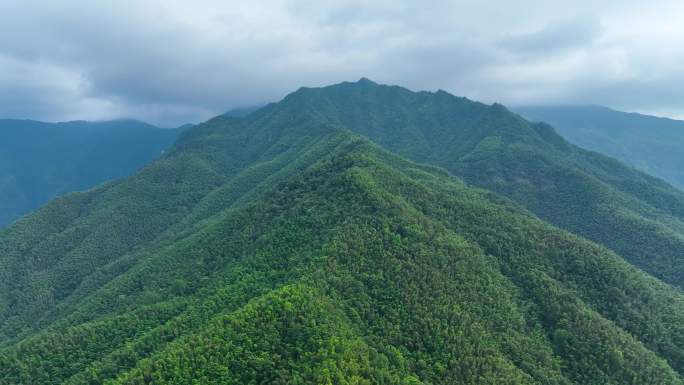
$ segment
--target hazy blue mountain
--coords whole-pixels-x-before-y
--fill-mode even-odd
[[[0,120],[0,226],[5,225],[46,203],[51,199],[69,192],[87,189],[109,180],[126,176],[158,157],[174,142],[180,131],[176,129],[163,129],[134,120],[123,120],[103,122],[91,122],[79,121],[63,123],[48,123],[26,120]]]
[[[223,114],[224,116],[233,117],[244,117],[261,108],[265,105],[262,104],[258,104],[260,105],[256,105],[247,107],[234,108],[229,110]]]
[[[684,121],[675,120],[633,113],[622,112],[599,106],[557,106],[555,107],[518,107],[513,110],[530,120],[547,122],[552,125],[559,133],[572,142],[582,147],[609,155],[650,174],[659,177],[684,190],[684,126]]]

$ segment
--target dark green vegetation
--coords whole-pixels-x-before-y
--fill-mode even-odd
[[[443,141],[408,130],[407,105],[435,136],[449,131],[449,122],[468,128],[458,116],[508,117],[522,123],[499,130],[500,141],[466,133],[450,146],[473,141],[482,149],[468,157],[473,162],[487,156],[486,145],[504,146],[508,139],[526,137],[531,127],[499,106],[487,107],[445,94],[416,93],[363,81],[320,90],[304,89],[242,118],[219,117],[185,132],[169,153],[129,178],[56,200],[0,233],[0,384],[682,384],[684,371],[684,298],[681,291],[642,272],[606,248],[546,224],[519,205],[497,194],[470,187],[440,168],[413,163],[384,150],[348,129],[353,128],[411,156],[405,136],[415,143],[416,153],[436,157]],[[540,131],[530,146],[553,136],[551,131]],[[500,126],[480,120],[484,133]],[[435,101],[431,107],[417,103],[419,97]]]
[[[387,149],[414,161],[440,166],[471,184],[500,193],[520,203],[544,220],[609,247],[632,263],[673,285],[684,287],[684,193],[659,180],[603,155],[581,149],[567,142],[546,124],[528,122],[499,104],[488,106],[442,92],[412,92],[403,88],[379,85],[363,78],[359,83],[344,83],[330,87],[299,90],[293,98],[299,100],[327,123],[355,131]]]
[[[558,107],[521,107],[514,110],[530,120],[548,122],[561,134],[570,141],[582,147],[609,155],[650,174],[662,178],[680,189],[684,189],[684,121],[680,121],[632,113],[626,113],[599,106],[562,106]]]
[[[157,157],[175,141],[179,131],[162,129],[141,122],[125,120],[105,122],[86,122],[46,123],[24,120],[0,120],[0,228],[56,197],[69,192],[87,189],[111,179],[125,177]]]

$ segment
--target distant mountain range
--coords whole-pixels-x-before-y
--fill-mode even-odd
[[[170,150],[131,176],[56,199],[0,232],[0,383],[5,384],[584,384],[684,384],[684,193],[617,160],[571,145],[546,124],[529,122],[500,105],[487,105],[442,92],[416,92],[363,79],[320,88],[301,88],[278,102],[236,117],[223,115],[184,131]]]
[[[125,177],[161,155],[175,140],[180,130],[176,129],[163,129],[134,120],[124,120],[104,122],[86,122],[48,123],[26,120],[0,120],[0,227],[9,223],[37,208],[56,197],[73,191],[84,190],[113,179]]]
[[[584,148],[592,150],[614,157],[647,173],[662,178],[680,189],[684,189],[684,126],[684,121],[675,120],[632,113],[626,113],[599,106],[561,106],[559,107],[517,107],[513,110],[531,121],[544,121],[552,125],[559,133],[572,142]]]

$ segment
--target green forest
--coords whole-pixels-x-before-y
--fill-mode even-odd
[[[183,132],[171,149],[132,176],[59,198],[0,231],[0,384],[402,384],[684,384],[684,192],[610,158],[569,144],[548,125],[528,122],[500,105],[485,105],[442,92],[416,92],[363,80],[320,88],[304,88],[244,116],[220,116]]]

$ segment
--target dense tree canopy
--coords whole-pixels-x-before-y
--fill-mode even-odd
[[[501,106],[488,107],[441,94],[415,94],[362,81],[319,91],[303,89],[281,101],[241,118],[222,116],[185,132],[170,152],[128,179],[58,199],[0,233],[0,383],[22,384],[682,384],[684,372],[684,296],[681,291],[640,270],[609,249],[548,224],[508,197],[467,185],[442,168],[414,163],[387,151],[350,129],[362,132],[363,113],[356,123],[330,109],[336,104],[315,93],[352,89],[386,109],[396,108],[395,102],[367,94],[369,89],[395,91],[419,112],[423,107],[410,98],[434,98],[463,108],[446,117],[431,109],[423,116],[450,121],[463,114],[508,114]],[[469,161],[524,153],[530,149],[508,138],[522,136],[508,128],[498,136],[486,135],[449,169],[458,171]],[[383,146],[403,147],[402,115],[395,112],[397,123],[380,116],[363,133],[395,124],[398,135],[375,140]],[[581,175],[621,197],[635,198],[594,176]],[[576,155],[577,168],[593,156],[559,141]],[[369,104],[345,106],[348,111],[371,109]],[[534,138],[554,138],[553,133],[540,130]],[[500,151],[502,144],[526,151]],[[419,149],[422,137],[414,132],[413,140]],[[535,128],[520,120],[520,131]],[[617,169],[621,165],[597,156]],[[541,159],[519,157],[516,162]]]
[[[567,142],[547,124],[529,122],[498,104],[490,106],[453,96],[445,92],[413,92],[400,87],[379,85],[365,78],[356,83],[344,83],[322,88],[301,89],[271,108],[294,111],[305,108],[331,124],[359,133],[389,150],[415,161],[440,166],[471,184],[500,193],[520,203],[541,218],[555,225],[609,247],[635,265],[673,285],[684,287],[684,194],[661,180],[642,173],[611,158],[579,148]]]

